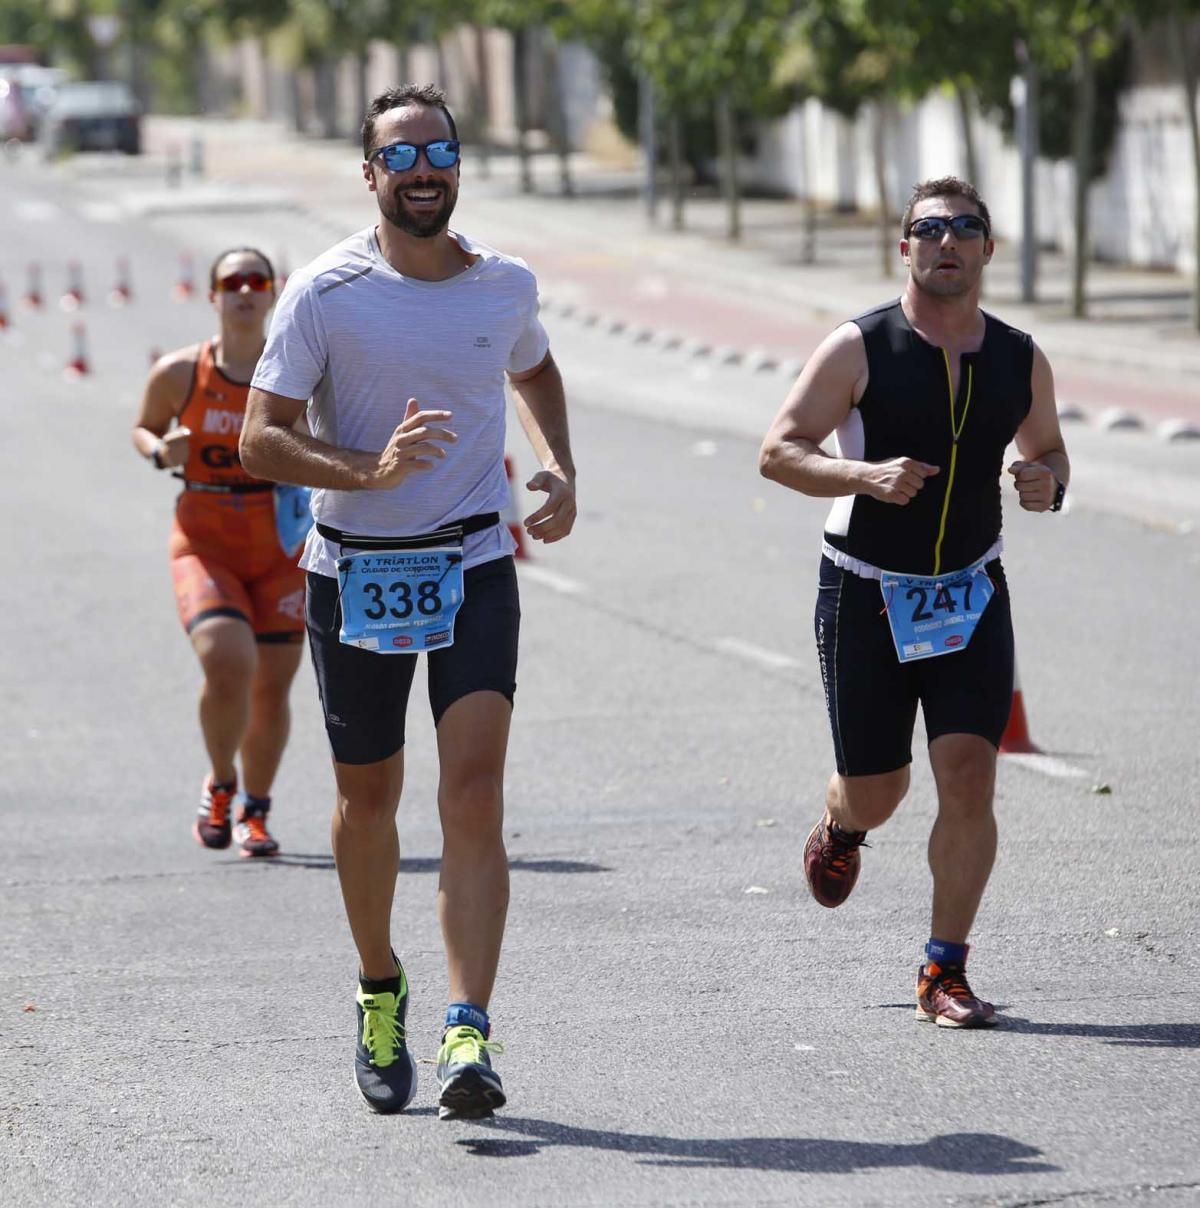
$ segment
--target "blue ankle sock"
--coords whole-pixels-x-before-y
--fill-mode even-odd
[[[454,1002],[447,1007],[444,1029],[460,1026],[472,1027],[481,1033],[485,1039],[489,1036],[490,1028],[490,1020],[486,1010],[468,1002]]]
[[[248,793],[243,793],[243,803],[248,814],[265,814],[269,811],[271,803],[271,796],[257,797]]]
[[[966,943],[960,944],[931,937],[925,947],[925,953],[927,960],[933,961],[941,965],[962,965],[966,963],[969,947]]]

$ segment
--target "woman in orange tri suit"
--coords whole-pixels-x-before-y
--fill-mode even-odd
[[[238,457],[238,442],[251,378],[264,346],[266,318],[275,300],[275,275],[269,259],[257,249],[241,248],[222,253],[211,267],[209,297],[218,318],[218,336],[162,356],[150,373],[132,440],[140,455],[183,480],[168,545],[178,614],[199,659],[204,676],[199,701],[200,724],[211,765],[192,835],[207,848],[224,849],[236,838],[243,857],[274,856],[279,846],[267,829],[271,788],[288,736],[290,721],[288,694],[301,657],[304,622],[304,572],[297,567],[298,549],[284,550],[277,530],[274,486],[243,473]],[[239,796],[237,760],[240,753],[243,792]]]

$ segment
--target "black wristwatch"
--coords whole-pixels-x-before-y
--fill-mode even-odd
[[[1066,485],[1056,479],[1056,489],[1054,497],[1049,509],[1051,512],[1059,512],[1062,508],[1064,502],[1066,490]]]
[[[151,454],[150,459],[157,470],[162,470],[166,468],[166,462],[163,460],[162,453],[163,446],[161,441],[154,449]]]

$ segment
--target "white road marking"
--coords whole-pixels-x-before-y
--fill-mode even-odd
[[[94,201],[80,203],[78,208],[82,217],[91,222],[100,223],[117,223],[123,221],[124,213],[120,205],[110,202]]]
[[[53,203],[40,200],[20,199],[13,205],[14,216],[19,220],[29,222],[51,222],[59,220],[63,215],[61,208]]]
[[[586,590],[583,584],[562,574],[520,560],[517,564],[520,577],[539,584],[562,594],[571,595],[583,594]]]
[[[1005,753],[1000,757],[1005,761],[1014,763],[1031,771],[1062,779],[1089,779],[1091,773],[1068,762],[1053,756],[1041,754],[1029,754]]]
[[[789,670],[801,667],[799,660],[765,648],[734,638],[720,638],[714,644],[714,648],[719,652],[742,658],[773,670]]]

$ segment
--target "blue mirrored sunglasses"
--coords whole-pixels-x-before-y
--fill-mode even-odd
[[[434,141],[423,145],[416,145],[405,143],[395,143],[380,148],[373,152],[369,159],[380,158],[388,172],[400,172],[409,170],[416,164],[420,153],[423,151],[429,164],[436,169],[443,169],[451,167],[459,161],[460,151],[460,143],[456,140],[446,139]]]
[[[912,222],[909,229],[909,237],[924,240],[943,238],[948,227],[960,238],[972,239],[981,236],[987,237],[989,233],[987,225],[980,215],[962,214],[949,218],[942,216],[927,216]]]

